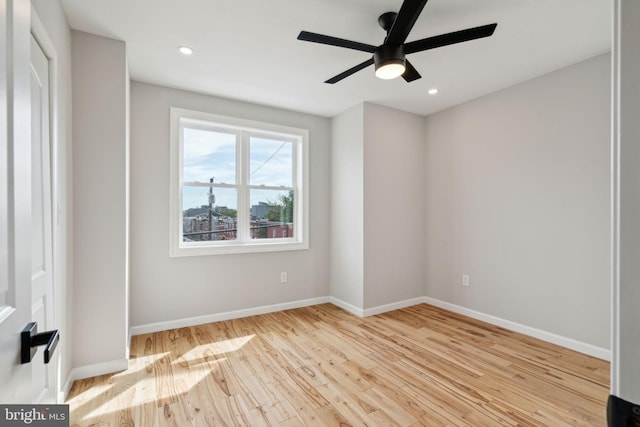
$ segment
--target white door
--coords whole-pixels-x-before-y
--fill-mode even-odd
[[[39,332],[55,329],[53,289],[52,223],[50,133],[49,61],[37,41],[31,35],[31,202],[31,287],[31,321],[37,322]],[[33,395],[34,403],[55,403],[56,399],[57,382],[56,368],[59,362],[58,352],[54,352],[48,364],[44,363],[41,349],[31,362]]]
[[[33,400],[32,365],[20,363],[20,332],[31,319],[31,228],[30,83],[29,61],[30,43],[30,0],[0,0],[0,89],[0,403],[29,403]]]

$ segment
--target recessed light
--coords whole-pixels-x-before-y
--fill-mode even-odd
[[[429,95],[435,95],[440,91],[436,88],[431,88],[433,89],[429,89],[428,92]]]
[[[182,54],[187,55],[191,55],[194,53],[193,49],[187,46],[180,46],[178,49]]]

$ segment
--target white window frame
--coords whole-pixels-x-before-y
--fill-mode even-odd
[[[309,135],[308,130],[237,118],[171,107],[170,112],[170,216],[170,256],[175,257],[301,250],[309,249],[309,236],[308,145]],[[270,239],[250,239],[249,204],[250,188],[270,189],[282,189],[278,187],[252,186],[241,177],[247,172],[249,162],[248,139],[243,138],[237,143],[236,164],[237,183],[232,187],[238,187],[237,225],[238,229],[236,240],[228,240],[193,242],[183,242],[183,212],[182,208],[183,170],[183,151],[182,130],[184,124],[212,129],[255,134],[283,139],[293,143],[294,224],[293,237]]]

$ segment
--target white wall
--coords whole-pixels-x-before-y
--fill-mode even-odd
[[[610,57],[606,54],[430,116],[426,120],[426,290],[427,296],[603,348],[609,348],[610,325],[609,252],[609,223]],[[462,274],[470,274],[470,288],[460,286]]]
[[[72,30],[73,119],[74,213],[74,338],[73,349],[74,367],[81,368],[104,366],[111,363],[110,367],[126,364],[128,342],[127,305],[128,268],[127,249],[128,240],[127,229],[128,131],[127,127],[128,77],[126,58],[126,47],[123,42]],[[97,374],[96,368],[89,371],[93,375]]]
[[[360,314],[368,314],[367,309],[377,310],[384,306],[421,297],[424,293],[424,171],[424,117],[389,108],[366,103],[357,105],[332,119],[331,186],[331,297],[350,311]]]
[[[361,310],[364,306],[364,174],[363,166],[364,160],[364,104],[359,104],[333,118],[331,124],[332,133],[331,140],[331,210],[330,295],[336,299]]]
[[[55,299],[57,315],[56,326],[61,332],[61,341],[57,348],[61,358],[60,385],[69,377],[72,367],[73,301],[73,238],[72,157],[71,52],[71,34],[60,1],[42,0],[32,0],[32,4],[55,50],[52,87],[57,88],[52,97],[52,165],[54,196],[54,231],[56,238],[54,253],[56,290]]]
[[[233,311],[293,302],[328,295],[329,196],[330,119],[257,105],[133,82],[131,96],[131,279],[131,324],[135,327]],[[169,110],[170,106],[289,126],[310,129],[310,246],[309,250],[265,253],[169,258]],[[288,271],[288,284],[280,284],[281,271]]]
[[[424,296],[424,217],[425,203],[424,182],[424,117],[365,102],[364,107],[364,269],[364,308],[377,307]]]

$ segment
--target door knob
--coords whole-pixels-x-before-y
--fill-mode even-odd
[[[58,330],[54,330],[40,333],[37,332],[37,322],[29,322],[21,332],[21,363],[25,364],[30,362],[35,354],[38,346],[46,345],[44,352],[44,363],[48,364],[60,338],[60,334]]]

